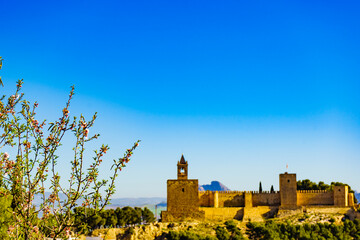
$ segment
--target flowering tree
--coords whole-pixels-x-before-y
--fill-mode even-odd
[[[24,95],[21,91],[23,81],[19,79],[15,93],[8,97],[2,96],[0,100],[0,197],[4,199],[11,199],[11,209],[13,218],[9,225],[7,233],[9,238],[20,239],[39,239],[44,237],[61,238],[68,237],[71,229],[75,226],[72,212],[75,207],[92,208],[94,213],[101,211],[108,203],[115,190],[115,180],[119,172],[125,167],[139,142],[138,141],[119,158],[113,161],[111,168],[111,175],[108,180],[98,179],[99,168],[104,156],[110,148],[106,145],[102,145],[98,150],[94,151],[94,156],[90,159],[86,158],[85,148],[89,142],[98,138],[99,134],[89,136],[89,130],[93,125],[96,118],[96,113],[90,120],[86,120],[84,116],[70,118],[69,111],[70,103],[74,93],[74,88],[72,87],[67,101],[58,120],[48,123],[44,120],[36,119],[36,110],[38,106],[36,102],[32,104],[24,99]],[[61,177],[57,171],[59,162],[59,148],[64,136],[72,133],[76,143],[73,149],[73,156],[70,161],[71,167],[67,185],[62,184]],[[40,206],[35,206],[33,198],[41,196],[41,202]]]

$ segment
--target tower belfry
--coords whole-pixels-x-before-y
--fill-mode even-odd
[[[188,165],[187,161],[185,161],[184,157],[182,154],[180,161],[179,160],[177,166],[178,170],[177,179],[180,180],[187,180],[188,178]]]

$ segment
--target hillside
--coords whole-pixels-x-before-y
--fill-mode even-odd
[[[171,239],[198,240],[251,239],[346,239],[360,239],[360,222],[358,219],[354,221],[345,220],[344,214],[326,214],[306,213],[298,212],[300,213],[279,219],[276,218],[266,222],[252,222],[233,220],[226,221],[180,222],[165,223],[161,222],[152,223],[147,225],[140,225],[128,228],[97,229],[92,232],[92,236],[102,236],[106,239],[122,239],[127,240],[148,239],[167,240]]]

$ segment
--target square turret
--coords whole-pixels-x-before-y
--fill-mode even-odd
[[[280,197],[281,207],[283,208],[287,208],[291,209],[293,208],[297,208],[297,187],[296,174],[290,174],[286,172],[284,174],[280,174],[279,176],[280,186]]]
[[[335,206],[344,207],[348,206],[348,186],[344,185],[345,186],[334,186],[334,204]]]

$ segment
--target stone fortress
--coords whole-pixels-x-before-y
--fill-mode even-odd
[[[333,191],[317,190],[297,190],[297,183],[296,174],[285,173],[279,175],[279,185],[280,191],[273,192],[239,191],[198,191],[199,185],[197,179],[188,179],[188,164],[183,155],[177,165],[177,180],[167,180],[167,211],[161,212],[162,221],[166,222],[175,221],[180,221],[188,219],[195,219],[202,220],[206,219],[213,220],[222,220],[231,219],[261,221],[265,218],[272,216],[278,212],[287,212],[306,211],[307,208],[313,208],[322,209],[326,211],[340,209],[349,209],[354,206],[354,194],[348,192],[348,186],[334,186]]]

